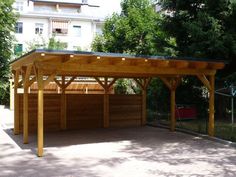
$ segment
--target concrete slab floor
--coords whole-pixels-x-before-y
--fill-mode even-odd
[[[167,130],[151,127],[128,128],[110,129],[98,129],[58,132],[45,134],[45,149],[44,157],[40,158],[36,157],[36,136],[32,134],[29,138],[29,144],[22,144],[22,135],[15,136],[11,130],[12,114],[11,112],[4,114],[0,111],[1,126],[0,131],[0,176],[35,177],[58,177],[62,176],[71,177],[77,176],[82,177],[139,177],[174,176],[236,176],[236,149],[214,142],[194,136],[176,132],[172,133]]]

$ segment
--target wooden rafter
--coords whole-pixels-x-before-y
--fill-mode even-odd
[[[110,87],[116,82],[117,78],[113,78],[113,80],[108,84],[108,88],[112,88]]]
[[[95,77],[95,80],[105,89],[106,89],[106,85],[97,77]]]
[[[55,78],[54,77],[54,82],[61,88],[63,88],[62,84]]]
[[[23,83],[24,87],[28,88],[29,86],[30,77],[32,66],[33,65],[28,65],[30,66],[27,66],[24,76],[24,78]]]
[[[149,78],[142,78],[144,79],[134,78],[134,79],[139,86],[142,90],[146,90],[151,80],[150,76]]]
[[[172,89],[172,87],[170,81],[165,77],[163,77],[159,76],[159,77],[170,90]]]
[[[44,87],[50,83],[50,82],[54,80],[54,79],[57,74],[58,73],[54,72],[49,76],[48,77],[44,82],[43,80],[43,85]]]
[[[137,78],[134,78],[134,79],[139,86],[139,88],[140,86],[142,90],[145,88],[141,80]]]
[[[150,77],[146,79],[144,79],[144,86],[146,89],[151,81],[151,78]]]
[[[29,88],[36,80],[36,76],[35,76],[30,80],[29,80],[28,84]]]
[[[65,89],[75,80],[76,76],[73,76],[66,84],[65,82],[64,89]]]
[[[175,90],[177,88],[181,81],[182,77],[179,76],[175,77],[177,76],[173,77],[175,76],[171,77],[165,77],[159,76],[159,77],[164,83],[168,88],[168,89],[173,90]]]
[[[211,90],[211,86],[209,81],[205,75],[203,74],[201,75],[197,75],[197,76],[199,79],[204,85],[205,86],[206,86],[208,90]]]

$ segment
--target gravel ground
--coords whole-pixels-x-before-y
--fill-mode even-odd
[[[215,176],[236,177],[236,149],[222,144],[204,139],[194,136],[176,132],[172,133],[164,129],[149,127],[109,129],[98,129],[58,132],[45,134],[45,149],[44,157],[40,158],[36,157],[36,136],[32,134],[29,138],[29,144],[22,144],[22,135],[14,136],[12,130],[13,112],[3,108],[0,112],[0,176],[33,177],[58,177],[62,176],[69,177],[77,176],[82,177],[139,177],[174,176]]]

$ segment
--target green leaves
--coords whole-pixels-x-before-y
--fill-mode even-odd
[[[17,15],[13,13],[13,9],[12,6],[13,0],[1,0],[0,3],[0,104],[7,104],[9,99],[8,97],[9,95],[9,74],[10,76],[9,69],[9,63],[12,52],[12,42],[14,38],[12,35],[13,30],[14,32],[14,27],[16,20]]]
[[[164,26],[169,35],[176,39],[177,46],[177,50],[181,56],[191,56],[198,57],[217,58],[231,60],[232,55],[235,59],[235,52],[236,38],[235,34],[236,28],[235,16],[236,12],[236,1],[224,0],[189,0],[185,1],[177,0],[161,0],[160,2],[164,10],[168,10],[172,13],[165,14],[164,21]]]
[[[165,47],[168,46],[169,41],[161,27],[162,21],[160,14],[156,13],[152,5],[149,0],[123,0],[121,4],[122,8],[121,14],[113,14],[110,18],[106,19],[103,31],[103,35],[96,38],[92,45],[92,49],[98,51],[113,52],[134,54],[153,55],[163,54],[167,51]]]

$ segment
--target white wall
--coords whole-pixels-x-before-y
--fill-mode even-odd
[[[90,50],[90,46],[94,36],[94,27],[92,22],[90,21],[81,21],[73,20],[69,22],[68,29],[68,34],[64,36],[56,35],[56,39],[60,40],[62,42],[66,42],[68,45],[68,50],[74,50],[74,47],[77,46],[82,48],[82,50]],[[23,18],[19,18],[18,22],[23,22],[23,33],[21,34],[15,34],[17,41],[18,44],[23,44],[23,48],[24,52],[28,47],[27,43],[28,44],[31,42],[36,41],[40,41],[43,37],[47,42],[50,36],[51,38],[51,32],[49,24],[49,19],[43,19]],[[40,23],[44,24],[43,34],[40,36],[37,34],[35,34],[35,23]],[[73,27],[74,25],[79,26],[81,26],[81,36],[75,36],[73,33]]]
[[[23,49],[24,51],[28,48],[27,43],[35,40],[39,40],[41,37],[39,35],[35,34],[35,23],[40,23],[44,24],[44,28],[42,36],[42,38],[47,39],[48,39],[48,35],[49,33],[48,29],[49,29],[48,23],[48,19],[40,19],[38,18],[37,20],[32,18],[24,18],[20,17],[18,20],[18,22],[23,22],[23,33],[21,34],[15,34],[17,42],[17,43],[22,44],[23,44]]]
[[[69,22],[68,35],[64,36],[57,36],[55,37],[61,41],[69,43],[68,44],[68,50],[74,50],[74,46],[77,46],[82,48],[82,50],[90,50],[90,46],[93,39],[92,27],[92,23],[89,21],[81,21],[73,20]],[[79,26],[81,26],[81,35],[80,37],[76,36],[74,36],[73,31],[73,27],[74,25]]]
[[[54,18],[58,18],[58,20],[68,20],[69,22],[68,35],[64,36],[56,36],[57,39],[68,44],[68,50],[74,50],[75,46],[79,47],[83,50],[90,50],[91,45],[92,41],[95,36],[97,31],[101,31],[102,23],[97,23],[92,21],[91,17],[96,20],[100,20],[102,21],[105,16],[110,15],[114,11],[119,11],[119,6],[120,0],[108,1],[104,2],[103,0],[97,0],[89,1],[90,4],[96,5],[100,5],[102,7],[90,7],[86,5],[81,7],[81,13],[77,12],[76,8],[72,8],[72,11],[70,11],[66,8],[62,8],[61,12],[54,12],[54,17],[50,12],[40,11],[34,11],[38,8],[33,9],[34,3],[30,1],[29,7],[27,1],[28,0],[15,0],[18,1],[24,1],[24,11],[19,14],[21,14],[18,22],[23,22],[23,34],[15,34],[16,38],[18,44],[23,44],[23,52],[28,48],[27,44],[34,41],[40,41],[43,37],[47,43],[48,39],[52,36],[51,27],[51,23],[50,21]],[[37,34],[35,34],[35,23],[40,23],[44,24],[43,34],[40,36]],[[73,25],[81,26],[81,36],[79,37],[73,35]],[[65,17],[60,17],[55,14],[62,15],[65,10]],[[67,14],[71,14],[73,11],[73,14],[67,17]],[[111,6],[107,6],[110,4]]]

